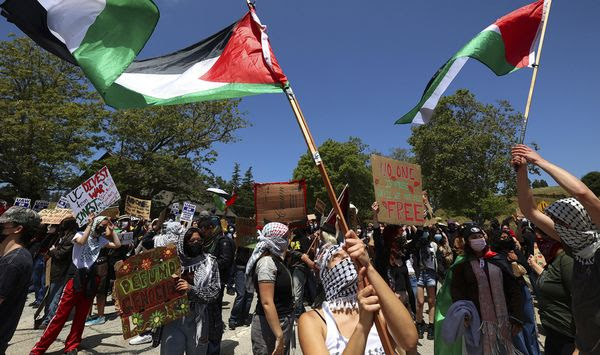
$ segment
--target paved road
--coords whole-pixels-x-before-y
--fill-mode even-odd
[[[159,354],[159,350],[151,347],[148,344],[133,346],[123,339],[120,322],[115,312],[114,306],[110,305],[105,309],[109,320],[103,325],[86,327],[80,349],[79,354]],[[7,355],[19,355],[28,354],[35,343],[42,336],[42,330],[33,330],[33,320],[34,308],[25,306],[20,322],[7,351]],[[221,355],[239,354],[251,354],[250,327],[239,327],[232,331],[228,329],[224,332]],[[70,329],[70,320],[61,332],[58,338],[50,348],[47,354],[62,354],[64,343]],[[420,341],[419,354],[433,354],[433,342],[425,339]],[[223,310],[225,323],[228,320],[234,296],[225,295]],[[33,293],[29,293],[27,304],[33,301]],[[301,354],[299,346],[295,354]]]

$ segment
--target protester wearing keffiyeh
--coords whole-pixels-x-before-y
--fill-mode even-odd
[[[252,274],[256,263],[260,258],[264,252],[268,251],[273,255],[281,259],[287,249],[289,242],[287,235],[289,229],[286,225],[276,222],[271,222],[264,226],[259,236],[258,241],[246,267],[246,287],[247,291],[253,293],[254,291],[254,286]]]
[[[317,259],[317,264],[319,268],[319,275],[324,288],[329,309],[334,310],[341,310],[358,309],[357,299],[358,287],[358,276],[355,265],[348,256],[330,269],[328,265],[333,256],[343,248],[343,244],[339,245],[326,244],[322,249],[320,254]]]

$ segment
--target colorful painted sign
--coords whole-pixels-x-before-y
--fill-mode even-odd
[[[304,180],[298,181],[258,184],[254,184],[254,188],[256,212],[256,220],[259,227],[264,226],[265,222],[283,222],[281,223],[301,221],[304,220],[307,214],[306,199],[306,184]]]
[[[86,224],[88,216],[93,213],[97,215],[109,207],[120,199],[120,195],[107,167],[105,166],[69,193],[66,197],[72,210],[77,222],[80,227]]]
[[[44,209],[39,212],[41,219],[41,223],[44,224],[57,225],[61,223],[65,218],[73,217],[72,211],[69,209]]]
[[[18,206],[28,208],[32,207],[31,206],[31,200],[32,199],[16,197],[15,200],[14,206]]]
[[[184,202],[183,207],[183,209],[180,218],[181,221],[192,222],[197,206],[193,204],[188,202]]]
[[[132,216],[137,217],[148,220],[150,219],[151,205],[152,200],[145,200],[136,198],[128,195],[126,198],[125,207],[125,214]]]
[[[236,233],[235,237],[236,247],[245,247],[253,249],[255,246],[258,240],[256,224],[256,219],[237,217],[235,223]]]
[[[371,159],[375,196],[376,200],[379,204],[380,208],[378,219],[381,222],[392,224],[424,225],[424,208],[422,190],[421,169],[419,165],[402,162],[372,154]]]
[[[147,330],[153,329],[182,317],[188,313],[189,305],[187,294],[176,291],[176,284],[181,271],[179,258],[175,246],[168,246],[153,249],[147,252],[133,256],[124,261],[118,268],[114,287],[114,291],[120,307],[120,314],[124,338],[127,339],[137,335]]]

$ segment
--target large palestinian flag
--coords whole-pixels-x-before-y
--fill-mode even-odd
[[[482,31],[440,68],[428,84],[419,103],[409,112],[395,122],[397,124],[404,124],[408,123],[423,124],[429,121],[438,102],[442,95],[469,58],[475,59],[484,64],[498,76],[505,75],[523,67],[530,67],[534,64],[535,56],[534,52],[541,33],[545,13],[550,0],[540,0],[516,10],[504,16]]]
[[[1,6],[2,14],[42,47],[63,59],[80,66],[107,104],[117,108],[126,108],[185,103],[200,101],[231,98],[264,93],[280,93],[287,81],[272,52],[265,29],[252,9],[243,18],[213,35],[189,47],[164,56],[138,61],[134,60],[152,34],[159,17],[158,9],[151,0],[6,0]]]

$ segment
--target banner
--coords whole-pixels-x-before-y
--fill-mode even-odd
[[[44,209],[39,212],[41,219],[41,223],[44,224],[56,225],[61,223],[65,218],[73,217],[72,211],[69,209]]]
[[[36,200],[34,203],[33,207],[32,209],[37,212],[39,212],[44,209],[47,209],[50,204],[50,202],[45,200]]]
[[[322,217],[325,213],[326,204],[321,200],[317,198],[315,204],[315,208],[314,206],[315,211],[319,213]]]
[[[128,195],[126,198],[125,207],[125,214],[136,217],[139,217],[146,220],[150,219],[151,204],[152,200],[145,200],[136,198]]]
[[[121,245],[129,245],[133,244],[133,232],[127,232],[123,233],[119,233],[119,237],[120,239]]]
[[[109,207],[120,199],[120,195],[107,167],[105,166],[85,181],[66,196],[77,222],[80,227],[87,223],[87,217],[93,213],[97,215]]]
[[[193,204],[188,202],[184,202],[183,207],[183,209],[180,218],[181,221],[192,222],[196,209],[196,205]]]
[[[378,216],[378,221],[386,223],[395,224],[423,225],[425,221],[423,217],[424,209],[422,191],[421,169],[419,165],[402,162],[372,154],[371,159],[373,179],[376,201],[379,203],[380,209]]]
[[[256,224],[256,219],[237,217],[235,221],[236,234],[235,238],[236,246],[239,247],[244,247],[253,249],[257,243],[258,239]]]
[[[60,198],[56,205],[56,208],[62,209],[66,209],[70,206],[67,198],[63,196],[63,197]]]
[[[254,189],[257,225],[260,227],[264,226],[265,222],[280,222],[284,223],[304,220],[307,214],[306,201],[306,184],[304,180],[297,181],[274,183],[254,184]]]
[[[31,200],[32,199],[16,197],[15,200],[14,206],[18,206],[28,208],[32,207],[31,206]]]
[[[147,252],[133,256],[124,261],[117,269],[113,292],[120,306],[120,314],[124,338],[127,339],[149,330],[160,326],[182,317],[189,313],[189,305],[186,293],[177,292],[175,288],[178,279],[171,275],[179,275],[181,271],[180,261],[175,246],[168,246],[153,249]]]

